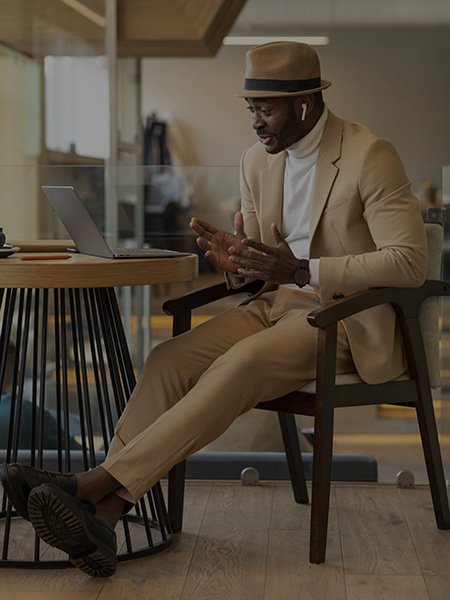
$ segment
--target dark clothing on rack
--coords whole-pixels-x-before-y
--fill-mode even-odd
[[[170,153],[168,148],[167,139],[167,124],[161,121],[157,121],[147,118],[144,134],[144,153],[143,160],[145,165],[171,165],[171,160]]]

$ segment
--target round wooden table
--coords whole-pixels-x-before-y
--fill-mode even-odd
[[[190,281],[197,276],[197,256],[143,259],[107,259],[64,251],[69,241],[21,243],[24,251],[0,260],[0,392],[8,392],[9,412],[6,439],[2,440],[1,462],[23,462],[37,467],[66,472],[91,469],[102,462],[114,432],[114,426],[133,390],[136,380],[117,302],[114,287]],[[135,511],[122,519],[123,531],[116,532],[123,546],[118,556],[120,561],[160,551],[170,543],[171,527],[159,482],[136,504]],[[49,548],[36,537],[24,545],[23,538],[24,525],[4,495],[0,512],[3,541],[0,566],[49,567],[72,566],[69,562],[54,555],[47,559]],[[54,441],[48,441],[47,424],[52,417],[55,428]]]

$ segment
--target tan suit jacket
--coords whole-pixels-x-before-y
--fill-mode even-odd
[[[389,286],[412,287],[421,285],[425,278],[427,258],[426,251],[426,238],[417,199],[410,193],[410,184],[396,150],[389,142],[378,137],[366,127],[344,121],[329,113],[320,147],[315,173],[315,181],[310,218],[310,258],[320,258],[318,293],[322,303],[373,287]],[[241,164],[241,193],[246,235],[269,245],[274,244],[270,227],[273,221],[281,230],[284,172],[286,151],[270,156],[259,142],[243,153]],[[370,309],[345,320],[343,324],[346,331],[355,364],[362,379],[370,383],[378,383],[399,376],[405,369],[401,336],[392,307],[386,305]],[[263,291],[275,288],[272,284],[266,284]]]

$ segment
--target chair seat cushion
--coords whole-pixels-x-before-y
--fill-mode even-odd
[[[364,383],[357,373],[347,373],[343,374],[336,375],[336,384],[339,385],[357,384]],[[316,380],[312,380],[297,390],[306,393],[316,393]],[[410,378],[407,372],[406,372],[396,378],[396,381],[407,380]]]

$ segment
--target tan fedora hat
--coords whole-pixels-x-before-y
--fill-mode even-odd
[[[249,49],[246,55],[246,67],[244,88],[233,95],[240,97],[257,97],[296,96],[314,93],[329,87],[332,83],[321,79],[319,58],[313,48],[306,44],[287,41],[279,41],[263,44]]]

